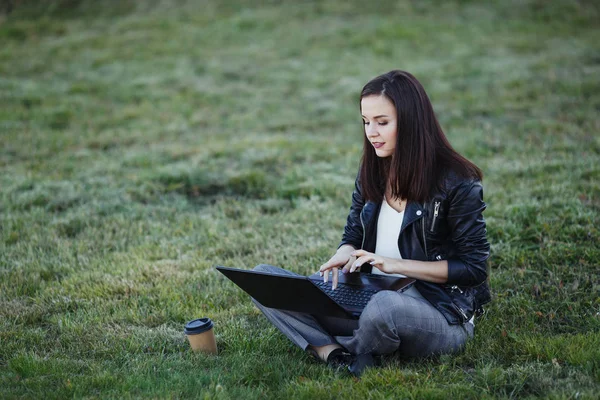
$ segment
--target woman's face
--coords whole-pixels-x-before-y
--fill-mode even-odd
[[[397,121],[396,110],[394,105],[385,95],[373,95],[361,98],[361,112],[364,125],[365,134],[367,138],[373,146],[378,157],[386,158],[392,155],[396,147]]]

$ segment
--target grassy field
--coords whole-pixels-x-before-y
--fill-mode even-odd
[[[600,9],[594,1],[468,1],[282,2],[212,1],[22,0],[11,13],[0,18],[0,398],[468,398],[599,398],[600,384]],[[362,145],[357,95],[372,76],[398,68],[410,71],[421,80],[452,143],[485,171],[486,214],[492,254],[489,264],[494,301],[476,325],[476,337],[459,356],[409,363],[392,359],[356,380],[315,363],[270,326],[242,292],[212,269],[216,264],[249,268],[260,263],[276,264],[301,273],[311,273],[333,253],[341,237]],[[216,358],[191,353],[182,332],[185,321],[204,316],[213,318],[220,354]]]

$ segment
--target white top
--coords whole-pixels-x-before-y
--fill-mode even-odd
[[[388,203],[384,197],[381,208],[377,224],[377,233],[375,254],[385,257],[396,259],[402,259],[399,249],[398,240],[404,216],[404,211],[398,212],[388,204]],[[378,274],[385,274],[375,267],[374,266],[371,273]],[[388,274],[394,276],[405,277],[404,275],[398,274]]]
[[[404,216],[404,211],[398,212],[388,204],[387,200],[384,197],[377,223],[377,233],[375,254],[385,257],[395,259],[402,259],[398,244],[398,240]],[[409,289],[405,290],[403,293],[415,298],[425,299],[413,284]],[[405,277],[405,275],[399,274],[387,274],[381,271],[377,267],[372,267],[372,273],[392,276]],[[468,322],[474,325],[474,317]]]

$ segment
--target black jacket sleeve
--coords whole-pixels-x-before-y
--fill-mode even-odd
[[[483,198],[483,187],[479,181],[464,181],[453,189],[449,195],[449,209],[447,218],[451,234],[450,238],[454,247],[454,257],[448,260],[448,284],[463,286],[475,286],[485,281],[487,277],[487,267],[486,262],[489,256],[490,246],[486,236],[486,224],[482,214],[486,207]]]
[[[352,195],[352,202],[341,242],[338,248],[346,244],[352,245],[356,249],[360,249],[362,245],[363,235],[363,227],[360,218],[360,214],[364,204],[364,200],[361,191],[358,176],[355,182],[355,189]]]

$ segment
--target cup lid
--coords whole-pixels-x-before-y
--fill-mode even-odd
[[[185,326],[185,331],[184,329],[185,334],[192,335],[199,334],[207,331],[213,328],[213,324],[210,318],[206,317],[207,318],[202,318],[193,320],[188,322]]]

